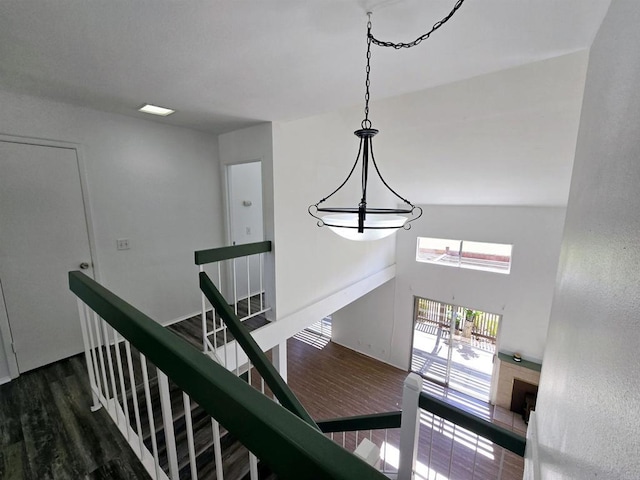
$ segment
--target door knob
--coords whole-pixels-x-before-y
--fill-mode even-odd
[[[90,267],[89,263],[85,262],[82,262],[79,266],[80,268],[84,270],[84,269],[88,269]]]

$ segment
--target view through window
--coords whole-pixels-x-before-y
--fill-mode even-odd
[[[417,242],[416,262],[433,263],[463,268],[482,270],[506,274],[510,273],[511,263],[512,245],[451,239],[443,239],[423,237],[418,237]]]

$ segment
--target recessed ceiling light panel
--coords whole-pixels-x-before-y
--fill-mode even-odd
[[[161,116],[167,116],[174,113],[176,111],[171,109],[150,104],[145,104],[143,107],[139,108],[139,111],[150,114]]]

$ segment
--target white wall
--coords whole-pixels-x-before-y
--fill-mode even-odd
[[[193,250],[222,245],[223,230],[217,137],[202,132],[164,125],[158,122],[99,112],[37,98],[0,91],[0,134],[49,139],[80,144],[86,166],[89,198],[91,203],[96,244],[96,257],[101,283],[158,321],[164,322],[195,312],[199,309],[199,292],[196,268],[193,263]],[[131,250],[116,251],[117,238],[130,238]]]
[[[396,303],[392,329],[387,318],[365,304],[372,295],[338,314],[333,340],[358,349],[358,332],[369,337],[367,349],[379,358],[402,368],[408,368],[414,295],[455,303],[504,315],[500,348],[508,352],[517,351],[533,361],[542,359],[566,203],[575,148],[587,60],[585,51],[378,102],[372,106],[372,119],[382,132],[375,138],[377,158],[388,161],[384,173],[391,184],[412,201],[429,205],[410,231],[397,233],[397,273],[395,297],[389,290],[378,289],[388,303]],[[515,244],[513,272],[507,276],[415,263],[416,239],[417,235]],[[346,321],[355,322],[348,328],[339,326]],[[345,319],[344,312],[354,315],[352,319]],[[532,205],[550,208],[528,208]]]
[[[388,182],[415,204],[440,205],[505,205],[566,206],[577,135],[587,62],[587,52],[584,51],[485,75],[443,86],[376,102],[371,105],[371,117],[380,134],[374,140],[377,159]],[[333,138],[320,135],[323,142],[334,142]]]
[[[508,353],[519,352],[526,358],[539,361],[543,355],[564,221],[564,207],[436,206],[423,206],[426,222],[417,223],[410,231],[399,233],[397,241],[397,278],[334,315],[333,340],[404,369],[409,369],[415,296],[436,300],[503,315],[499,336],[499,349]],[[513,244],[512,270],[508,275],[415,262],[417,236],[460,239]]]
[[[640,57],[640,4],[634,1],[614,0],[591,50],[581,121],[558,274],[536,411],[541,479],[610,479],[627,480],[640,478],[640,462],[638,432],[640,425],[640,354],[640,327],[638,317],[640,310],[640,246],[638,242],[640,227],[640,143],[637,136],[640,131]],[[533,449],[529,448],[527,454],[527,475],[531,474],[530,457]]]
[[[424,216],[429,220],[420,224],[398,240],[395,306],[395,327],[393,333],[391,362],[404,368],[409,367],[411,331],[413,323],[414,295],[503,315],[499,335],[499,349],[508,353],[519,352],[525,359],[542,360],[557,268],[565,212],[563,207],[497,207],[431,206],[425,208]],[[511,271],[508,275],[415,262],[417,236],[513,244]]]
[[[364,354],[388,363],[390,362],[394,322],[394,300],[396,284],[396,280],[392,279],[369,293],[332,314],[332,341]]]

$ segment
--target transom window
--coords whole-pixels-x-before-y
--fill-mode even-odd
[[[510,273],[511,262],[512,244],[503,244],[450,239],[443,239],[423,237],[418,237],[417,244],[416,261],[421,262],[438,264],[463,268],[487,271],[506,274]]]

